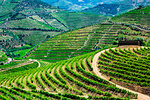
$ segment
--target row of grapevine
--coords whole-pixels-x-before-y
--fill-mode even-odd
[[[140,86],[141,89],[145,89],[145,86],[147,90],[150,90],[150,77],[149,75],[150,71],[148,55],[149,55],[149,51],[150,49],[146,47],[138,49],[140,48],[122,49],[120,48],[110,49],[104,53],[103,52],[99,58],[99,63],[98,61],[100,72],[104,73],[105,75],[113,77],[113,79],[125,82],[126,83],[135,84],[139,86]],[[146,91],[142,91],[143,93],[147,93]]]
[[[1,75],[0,79],[1,85],[1,86],[9,88],[19,92],[17,95],[24,92],[24,96],[29,97],[31,96],[31,99],[37,99],[35,98],[41,99],[45,99],[52,98],[61,99],[60,98],[65,100],[68,99],[84,99],[82,100],[98,98],[104,100],[107,98],[109,99],[112,98],[115,100],[120,100],[124,98],[136,98],[136,94],[134,94],[125,90],[120,89],[115,86],[115,85],[111,84],[107,81],[100,78],[92,73],[92,68],[91,61],[93,56],[98,51],[81,56],[77,57],[67,60],[55,63],[50,63],[42,61],[40,61],[42,67],[38,68],[34,68],[29,70],[14,72],[5,75]],[[39,95],[42,94],[43,96]]]

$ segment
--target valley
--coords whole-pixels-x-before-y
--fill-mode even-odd
[[[144,1],[139,2],[135,0],[137,8],[127,11],[128,7],[121,10],[121,13],[116,13],[116,8],[110,9],[112,10],[105,15],[101,13],[109,10],[109,5],[114,5],[117,1],[117,8],[119,4],[124,4],[125,0],[120,1],[112,0],[112,2],[107,1],[106,8],[102,8],[106,5],[104,4],[87,9],[84,11],[70,11],[68,7],[72,7],[71,5],[75,3],[86,6],[90,1],[86,0],[82,2],[66,0],[65,1],[57,0],[53,0],[48,3],[46,3],[40,0],[1,0],[0,3],[0,26],[0,99],[3,100],[150,100],[150,62],[149,64],[150,56],[150,26],[149,21],[150,7],[148,2]],[[59,6],[55,6],[58,2],[65,3],[72,2],[68,4],[64,10]],[[148,3],[143,6],[138,6],[144,3]],[[134,4],[132,0],[128,1],[130,2]],[[95,11],[98,9],[98,15]],[[97,2],[96,0],[92,2]]]

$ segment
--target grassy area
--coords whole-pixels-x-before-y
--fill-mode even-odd
[[[57,29],[52,27],[41,22],[38,22],[39,24],[49,29],[55,30],[59,30]]]

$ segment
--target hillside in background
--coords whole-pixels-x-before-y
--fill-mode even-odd
[[[137,6],[141,5],[146,6],[150,4],[150,1],[148,0],[120,0],[122,1],[118,1],[117,3],[122,4],[132,5],[136,7]]]
[[[150,12],[149,14],[150,10],[150,6],[146,6],[148,7],[144,7],[138,8],[136,9],[120,15],[116,16],[111,19],[111,21],[119,23],[123,23],[137,25],[137,27],[140,27],[142,29],[147,28],[145,29],[149,29],[150,25],[150,19],[149,21]]]
[[[94,7],[85,9],[81,12],[91,13],[98,14],[113,16],[121,14],[129,11],[139,7],[140,6],[144,6],[142,7],[149,5],[150,3],[150,1],[148,0],[123,0],[115,2],[111,3],[108,3],[100,4]]]
[[[94,14],[89,14],[77,12],[71,12],[65,11],[56,7],[54,7],[48,4],[43,2],[40,0],[1,0],[0,3],[1,7],[0,12],[0,32],[1,36],[0,39],[3,41],[0,41],[2,45],[0,48],[4,48],[6,52],[15,52],[19,50],[31,49],[32,47],[36,46],[40,43],[54,37],[59,34],[63,33],[66,31],[72,30],[83,27],[95,24],[103,21],[107,19],[108,19],[108,17]],[[7,38],[3,39],[5,38],[3,37],[9,37]]]
[[[148,20],[146,21],[144,21],[143,24],[146,23],[147,27],[149,27],[147,22],[149,19],[148,18],[149,13],[148,12],[149,6],[147,6],[147,7],[139,9],[136,9],[134,10],[121,15],[114,17],[107,22],[95,25],[94,25],[80,29],[68,32],[55,37],[55,38],[49,40],[38,46],[38,48],[34,50],[31,54],[27,54],[29,55],[29,58],[36,59],[45,60],[50,62],[54,62],[65,59],[68,59],[72,57],[77,56],[82,54],[91,52],[93,50],[101,49],[103,48],[115,46],[117,45],[118,41],[123,40],[139,40],[143,41],[143,45],[150,45],[149,39],[150,35],[148,30],[145,30],[140,27],[141,26],[131,25],[136,23],[128,24],[125,23],[129,21],[126,19],[132,20],[129,16],[127,17],[125,16],[131,14],[131,12],[136,12],[137,14],[135,16],[131,15],[133,16],[130,15],[132,18],[138,20],[137,18],[142,18],[140,19]],[[126,17],[125,22],[119,23],[119,19],[120,20]],[[138,12],[142,13],[144,14],[140,14]],[[141,12],[144,11],[146,12]]]
[[[91,0],[93,1],[89,0],[41,0],[51,5],[59,7],[63,9],[65,9],[71,11],[80,11],[88,13],[100,14],[112,16],[112,15],[116,15],[126,12],[135,8],[139,6],[139,5],[146,6],[150,4],[150,1],[148,0]]]
[[[88,53],[94,50],[117,46],[118,41],[121,40],[127,40],[125,39],[131,40],[135,40],[141,38],[145,41],[148,40],[149,40],[149,33],[143,31],[139,31],[135,30],[128,26],[122,25],[121,24],[119,25],[111,23],[102,23],[104,24],[99,24],[91,26],[76,30],[65,33],[57,36],[45,42],[38,46],[38,48],[34,50],[33,51],[27,58],[37,59],[40,60],[44,60],[50,62],[56,62],[61,60],[68,59],[72,57]]]
[[[108,0],[41,0],[51,5],[59,7],[63,9],[65,9],[71,11],[80,11],[84,9],[93,7],[98,5],[99,4],[107,3],[105,4],[113,3],[118,1],[122,1],[120,0],[110,0],[112,1]]]
[[[83,12],[88,13],[92,13],[96,14],[105,15],[114,16],[118,14],[123,13],[131,9],[133,9],[133,6],[131,5],[119,4],[115,3],[117,4],[101,4],[92,8],[89,8],[82,11]]]

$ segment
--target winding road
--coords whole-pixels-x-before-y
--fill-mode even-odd
[[[29,61],[37,62],[38,64],[38,69],[41,65],[40,62],[36,60],[32,59],[29,59]]]
[[[98,59],[102,52],[103,54],[104,52],[109,50],[110,49],[105,49],[107,50],[104,50],[98,53],[94,56],[92,64],[93,70],[94,73],[99,77],[110,82],[111,83],[117,85],[115,86],[121,89],[124,89],[128,91],[133,93],[138,94],[138,98],[134,100],[150,100],[150,97],[147,95],[134,91],[121,86],[114,83],[110,81],[101,74],[103,73],[100,73],[98,67],[98,62],[97,64],[98,60]],[[114,49],[113,47],[112,49]]]

